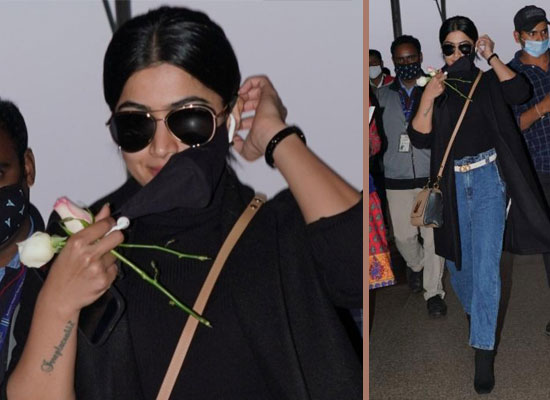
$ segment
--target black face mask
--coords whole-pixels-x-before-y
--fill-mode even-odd
[[[395,65],[395,70],[396,74],[401,80],[406,81],[414,79],[418,77],[421,73],[421,65],[419,61],[414,63],[406,64],[399,64]]]
[[[161,213],[179,208],[203,208],[209,205],[213,197],[225,167],[229,145],[226,125],[222,124],[216,131],[213,139],[205,145],[195,148],[190,148],[172,156],[168,162],[152,180],[144,186],[115,213],[126,216],[130,219],[148,215]]]
[[[11,185],[0,188],[0,245],[5,243],[16,234],[28,215],[28,206],[29,202],[24,192],[21,183]]]

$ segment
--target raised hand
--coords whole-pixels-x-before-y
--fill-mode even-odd
[[[423,94],[427,99],[432,100],[436,98],[444,92],[445,86],[445,80],[447,77],[447,75],[441,71],[438,71],[435,76],[432,77],[426,86]]]
[[[49,299],[62,315],[72,315],[84,307],[92,303],[107,290],[115,279],[117,274],[117,267],[115,263],[115,257],[108,252],[123,242],[124,238],[121,232],[115,231],[104,237],[107,232],[115,225],[115,221],[111,218],[108,206],[104,206],[97,216],[97,222],[85,229],[71,236],[64,248],[54,262],[44,285],[41,296],[44,300]]]
[[[485,34],[478,38],[478,39],[475,45],[475,47],[480,55],[485,59],[487,60],[489,56],[493,55],[495,43],[493,41],[487,34]]]
[[[235,150],[244,158],[250,161],[255,160],[263,155],[267,145],[274,135],[286,126],[285,121],[287,115],[287,111],[269,79],[265,76],[253,76],[246,79],[239,91],[239,97],[234,114],[251,111],[255,111],[255,115],[240,119],[240,124],[237,125],[238,129],[250,130],[247,137],[243,139],[240,135],[236,134],[233,141]]]

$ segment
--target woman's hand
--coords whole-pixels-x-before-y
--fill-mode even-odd
[[[480,55],[486,60],[493,54],[494,50],[495,43],[492,40],[487,34],[485,34],[478,38],[477,43],[476,41],[475,47]]]
[[[97,222],[70,237],[59,256],[55,259],[41,293],[41,301],[48,298],[62,316],[70,316],[78,312],[84,307],[92,303],[102,295],[111,285],[117,275],[116,258],[108,252],[123,242],[124,238],[121,232],[115,231],[104,237],[111,227],[115,225],[115,221],[111,218],[108,206],[104,206],[96,218]]]
[[[268,144],[275,134],[281,130],[286,126],[285,122],[287,111],[269,79],[265,76],[254,76],[246,79],[239,91],[239,97],[233,113],[239,115],[243,112],[255,111],[255,115],[241,119],[235,118],[241,122],[237,124],[237,130],[242,129],[250,131],[244,140],[240,135],[236,134],[233,140],[235,150],[239,153],[247,160],[251,161],[255,160],[263,155]]]
[[[432,77],[426,86],[424,90],[423,95],[426,99],[432,101],[436,98],[442,94],[445,88],[445,80],[447,76],[442,71],[438,71],[435,76]]]

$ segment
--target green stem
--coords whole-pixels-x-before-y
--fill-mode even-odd
[[[129,260],[123,256],[115,250],[110,250],[111,254],[134,270],[141,278],[155,287],[167,296],[173,303],[193,317],[206,326],[211,328],[212,326],[208,320],[201,316],[193,310],[182,303],[175,297],[165,288],[155,280]]]
[[[456,88],[450,84],[446,82],[445,83],[446,85],[453,90],[459,94],[459,95],[467,100],[473,102],[471,101],[473,100],[466,96],[462,93]]]
[[[210,258],[206,256],[195,255],[177,252],[177,251],[167,248],[155,245],[133,244],[129,244],[122,243],[118,247],[130,248],[134,248],[151,249],[162,251],[175,255],[179,258],[185,258],[196,259],[201,261],[210,260]]]
[[[459,78],[446,78],[447,81],[456,81],[466,83],[471,83],[471,81],[464,80]]]

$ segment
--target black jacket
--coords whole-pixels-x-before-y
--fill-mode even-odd
[[[297,400],[302,399],[361,399],[362,371],[361,364],[338,317],[335,307],[361,307],[362,293],[362,203],[341,214],[306,225],[294,199],[287,189],[264,205],[242,236],[229,257],[223,270],[232,270],[233,294],[239,319],[252,348],[273,399]],[[127,320],[124,314],[104,344],[97,347],[91,346],[79,331],[76,376],[76,391],[78,400],[142,399]],[[229,177],[223,200],[222,225],[226,235],[253,195],[253,191],[243,185],[234,177]],[[34,278],[24,288],[21,316],[16,327],[17,343],[24,343],[32,314],[33,303],[41,284]],[[109,201],[113,209],[125,199],[136,183],[130,181],[102,201]],[[21,345],[14,352],[15,361],[21,355]],[[205,398],[210,398],[205,390]]]
[[[505,228],[504,249],[516,254],[538,254],[550,251],[550,217],[524,142],[510,109],[509,104],[521,104],[529,97],[530,87],[527,81],[519,74],[511,80],[500,82],[494,71],[484,73],[474,94],[470,108],[481,107],[491,127],[490,132],[480,132],[480,134],[489,134],[497,153],[497,160],[507,187],[507,193],[512,201]],[[452,148],[445,167],[441,186],[444,206],[443,212],[444,224],[441,228],[434,228],[434,239],[437,254],[456,263],[458,269],[461,265],[461,253],[453,162],[454,156]],[[448,118],[442,110],[440,97],[435,101],[431,133],[426,135],[415,131],[410,123],[408,132],[413,146],[432,149],[430,173],[432,178],[436,176],[450,136],[452,132],[447,132]],[[461,134],[460,129],[456,136]]]

